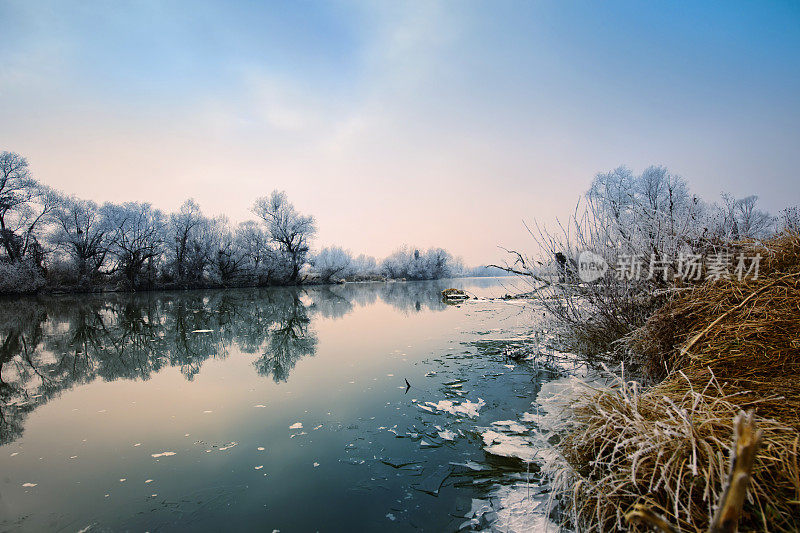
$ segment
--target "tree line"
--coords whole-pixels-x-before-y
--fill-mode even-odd
[[[251,210],[257,218],[234,225],[225,216],[207,217],[193,199],[185,200],[178,212],[167,214],[148,203],[134,202],[99,204],[59,192],[33,178],[26,158],[16,153],[5,151],[0,154],[0,293],[32,293],[45,290],[85,291],[292,285],[313,282],[329,283],[341,280],[399,279],[420,280],[489,273],[479,269],[466,270],[461,261],[440,247],[424,251],[404,246],[381,262],[367,255],[355,256],[341,247],[328,247],[313,253],[311,243],[317,231],[315,218],[297,211],[284,192],[276,191],[255,200]]]

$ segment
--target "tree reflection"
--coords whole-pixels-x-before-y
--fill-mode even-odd
[[[299,360],[315,354],[318,342],[313,326],[313,318],[340,319],[359,307],[373,305],[378,298],[405,313],[447,308],[440,300],[438,284],[431,282],[412,283],[370,283],[308,288],[283,288],[163,293],[92,295],[16,299],[0,301],[0,446],[21,436],[26,415],[71,387],[97,380],[146,380],[164,368],[177,367],[187,380],[193,380],[207,360],[226,358],[232,345],[243,353],[257,356],[253,364],[259,375],[272,378],[276,383],[285,382]]]

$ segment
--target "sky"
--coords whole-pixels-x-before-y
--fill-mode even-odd
[[[473,265],[504,260],[500,246],[525,250],[535,244],[523,225],[567,218],[595,174],[625,164],[635,171],[657,163],[684,177],[694,192],[711,201],[724,191],[737,196],[759,194],[762,206],[774,212],[800,202],[800,7],[798,2],[432,1],[227,2],[142,0],[137,2],[0,0],[0,148],[26,155],[35,178],[67,193],[101,202],[144,201],[171,212],[192,196],[209,216],[226,215],[235,223],[253,217],[250,209],[256,197],[283,189],[300,212],[315,215],[319,229],[314,247],[336,245],[382,258],[404,243],[422,248],[441,246]]]

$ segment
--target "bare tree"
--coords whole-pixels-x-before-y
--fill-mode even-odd
[[[309,251],[309,241],[316,233],[315,219],[311,216],[305,216],[298,213],[288,199],[285,193],[276,190],[266,197],[258,198],[254,203],[253,212],[267,223],[271,239],[281,250],[290,264],[290,270],[289,283],[296,283],[298,279],[301,268],[306,264]]]

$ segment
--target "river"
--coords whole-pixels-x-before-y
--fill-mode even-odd
[[[529,306],[497,298],[516,289],[513,278],[475,278],[426,282],[358,283],[334,286],[19,298],[0,301],[0,414],[0,529],[18,531],[217,531],[221,530],[296,531],[449,531],[488,528],[497,514],[474,513],[507,476],[527,476],[529,468],[520,461],[486,453],[480,429],[528,411],[541,385],[554,377],[525,363],[516,364],[503,354],[505,344],[532,336],[536,321]],[[462,288],[475,297],[457,306],[441,302],[440,291],[446,287]]]

